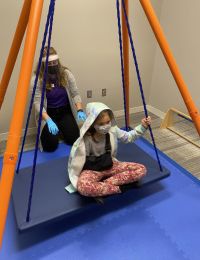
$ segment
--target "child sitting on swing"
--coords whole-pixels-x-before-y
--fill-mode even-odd
[[[96,197],[100,197],[120,193],[122,185],[132,183],[138,181],[145,176],[146,172],[145,166],[134,162],[123,162],[119,161],[115,158],[117,150],[117,139],[125,143],[129,143],[134,141],[145,133],[151,123],[151,119],[150,117],[142,119],[141,124],[129,132],[120,129],[116,125],[113,113],[109,107],[102,103],[98,102],[88,103],[86,108],[87,118],[80,131],[80,136],[74,144],[71,151],[68,164],[69,180],[70,178],[71,184],[65,188],[69,193],[77,191],[83,196]]]

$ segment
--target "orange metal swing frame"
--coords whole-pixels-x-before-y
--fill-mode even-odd
[[[0,85],[0,108],[1,108],[17,57],[26,29],[27,28],[26,36],[21,65],[13,111],[5,153],[4,154],[2,172],[0,182],[0,248],[1,248],[6,220],[10,199],[15,171],[17,161],[21,135],[28,94],[37,41],[44,0],[24,0],[24,3],[16,30]],[[158,42],[177,85],[187,108],[199,135],[200,135],[200,114],[193,101],[169,46],[157,17],[153,8],[150,0],[139,0],[141,4]],[[129,41],[125,18],[123,12],[122,13],[123,52],[124,60],[126,98],[127,102],[126,105],[128,117],[127,120],[129,126]],[[125,3],[128,14],[129,11],[129,0],[125,0]]]

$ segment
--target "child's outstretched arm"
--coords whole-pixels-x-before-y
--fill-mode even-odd
[[[115,129],[117,136],[118,139],[123,142],[126,143],[134,142],[135,140],[144,135],[144,134],[148,128],[148,127],[151,123],[151,119],[149,116],[148,118],[144,118],[141,120],[141,124],[136,127],[132,130],[128,132],[122,130],[116,126]]]

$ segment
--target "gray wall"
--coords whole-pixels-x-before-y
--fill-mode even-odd
[[[123,109],[120,65],[115,0],[79,0],[75,1],[69,0],[56,1],[56,8],[52,40],[52,44],[58,51],[62,63],[70,68],[75,75],[84,103],[92,101],[101,101],[106,103],[114,110],[119,110]],[[130,19],[135,41],[138,58],[145,91],[148,104],[150,95],[152,103],[156,105],[150,91],[156,48],[156,42],[152,33],[149,25],[138,0],[130,0]],[[0,2],[0,22],[1,26],[0,35],[1,40],[0,55],[0,76],[2,74],[15,30],[23,0],[13,1],[9,0]],[[21,51],[16,65],[2,109],[0,113],[0,134],[8,132],[12,111],[19,71],[21,55]],[[133,68],[133,63],[131,58],[131,86],[130,107],[136,107],[141,105],[141,100],[138,90],[138,86]],[[41,44],[48,5],[48,1],[43,1],[45,2],[38,43],[35,59],[35,64],[38,59],[38,55]],[[152,3],[156,10],[159,17],[163,0],[153,0]],[[86,92],[89,88],[93,90],[93,99],[86,99]],[[101,95],[101,88],[107,88],[107,96],[103,98]],[[35,127],[33,116],[29,127]]]
[[[200,0],[194,0],[190,1],[186,0],[164,0],[163,3],[160,17],[160,21],[167,38],[185,81],[196,105],[200,110],[200,30],[199,32],[200,17],[199,13],[200,7]],[[167,111],[169,107],[174,107],[186,113],[188,112],[179,91],[164,59],[159,47],[157,47],[154,68],[150,92],[149,104],[162,111]]]

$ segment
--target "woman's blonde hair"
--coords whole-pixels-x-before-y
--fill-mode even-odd
[[[59,69],[58,78],[58,82],[59,86],[65,87],[68,83],[68,79],[65,70],[68,69],[68,68],[62,65],[58,59],[58,71]],[[39,74],[39,80],[40,86],[42,86],[44,73],[45,67],[45,62],[42,62]],[[56,50],[52,47],[50,47],[49,54],[50,55],[55,55],[57,54]],[[46,88],[47,90],[51,90],[51,84],[48,80],[48,78],[47,77]],[[43,54],[43,58],[46,57],[47,53],[47,47],[45,47],[44,50]],[[36,69],[37,71],[38,63],[34,72],[36,75]]]

